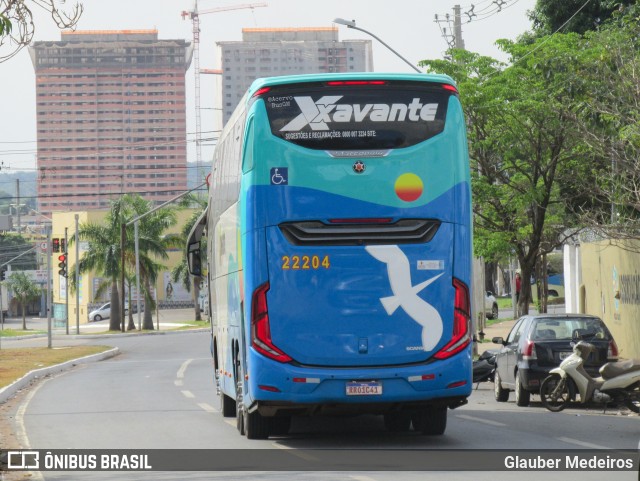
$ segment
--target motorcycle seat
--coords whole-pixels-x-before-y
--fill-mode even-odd
[[[631,359],[614,362],[611,362],[606,364],[600,368],[600,373],[604,379],[611,379],[617,376],[627,373],[631,372],[640,371],[640,359]]]

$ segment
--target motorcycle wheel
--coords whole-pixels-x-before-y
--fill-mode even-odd
[[[563,410],[568,404],[570,400],[570,393],[566,379],[561,378],[558,374],[552,374],[543,380],[541,384],[540,391],[541,401],[544,407],[553,412],[558,412]]]
[[[636,385],[633,390],[627,392],[627,397],[624,402],[627,407],[632,411],[636,413],[640,414],[640,386]]]

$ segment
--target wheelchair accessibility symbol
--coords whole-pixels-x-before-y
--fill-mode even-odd
[[[271,168],[270,173],[271,185],[288,185],[288,168],[279,167],[281,168]]]

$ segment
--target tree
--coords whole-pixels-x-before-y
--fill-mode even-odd
[[[64,0],[31,0],[28,4],[26,0],[0,0],[0,47],[9,48],[7,53],[0,51],[0,62],[7,60],[15,55],[21,49],[31,43],[35,30],[32,11],[29,6],[31,3],[50,12],[53,20],[60,29],[74,28],[81,16],[83,9],[81,4],[76,3],[69,13],[59,9],[57,3],[64,3]]]
[[[582,155],[583,148],[573,109],[584,95],[587,88],[580,75],[582,67],[581,40],[578,35],[570,34],[541,39],[533,45],[504,41],[500,42],[502,49],[511,55],[512,65],[506,68],[495,60],[460,50],[452,50],[452,61],[422,61],[432,70],[450,74],[458,83],[468,123],[475,221],[474,236],[476,253],[491,260],[512,254],[519,260],[523,280],[519,303],[519,311],[526,314],[531,297],[531,286],[529,281],[545,254],[565,242],[566,228],[574,222],[566,206],[567,191],[587,188],[575,180],[584,178],[586,168]]]
[[[78,230],[79,239],[88,242],[88,248],[78,263],[78,269],[81,274],[93,271],[99,273],[107,278],[111,285],[110,300],[111,309],[109,330],[115,331],[120,330],[121,321],[120,300],[118,288],[118,281],[120,273],[120,226],[122,222],[122,200],[113,202],[110,210],[104,222],[99,224],[95,223],[80,223]],[[77,287],[77,279],[72,278],[72,287]],[[70,247],[76,241],[72,238],[69,243]],[[75,273],[73,266],[68,272]]]
[[[157,281],[159,273],[167,267],[155,259],[164,260],[168,259],[167,249],[180,246],[180,236],[173,234],[166,234],[167,229],[175,225],[177,220],[175,207],[164,207],[144,216],[139,220],[138,239],[140,270],[140,276],[143,283],[142,289],[145,296],[145,308],[142,329],[154,330],[152,316],[156,303],[152,295],[152,287]],[[127,209],[126,214],[129,219],[133,219],[151,211],[152,205],[140,196],[125,195],[124,199],[127,203]],[[127,246],[124,251],[129,272],[135,272],[135,243],[133,225],[127,233]],[[130,328],[132,321],[130,316]]]
[[[588,2],[584,0],[565,0],[561,2],[554,0],[537,0],[535,8],[529,12],[529,18],[533,22],[534,32],[539,35],[549,35],[561,29],[562,33],[575,33],[582,34],[597,29],[606,22],[618,11],[636,3],[636,0],[592,0]]]
[[[27,330],[26,321],[26,311],[28,302],[29,302],[40,297],[41,291],[39,285],[34,282],[23,272],[19,271],[12,273],[6,283],[20,304],[22,313],[22,326],[23,330]]]
[[[120,296],[118,282],[122,272],[120,240],[121,232],[121,225],[152,210],[152,204],[138,195],[126,194],[119,199],[112,201],[110,210],[102,224],[81,223],[79,227],[79,239],[88,241],[89,247],[80,260],[79,269],[81,273],[93,271],[101,273],[108,279],[111,285],[110,301],[111,305],[110,330],[119,330],[122,322]],[[145,305],[143,329],[153,330],[152,314],[156,304],[154,299],[152,286],[156,283],[159,272],[165,267],[155,259],[163,260],[168,258],[167,249],[177,246],[179,241],[177,235],[165,235],[165,231],[176,223],[175,209],[166,207],[155,211],[139,220],[138,238],[141,286],[141,292],[145,297]],[[125,272],[130,274],[135,272],[135,249],[134,224],[126,227],[126,242],[124,246]],[[136,329],[130,314],[128,326],[129,330]]]
[[[207,200],[190,196],[185,200],[188,202],[194,202],[202,209],[193,213],[181,230],[180,235],[180,240],[183,253],[183,257],[181,261],[172,271],[172,279],[176,282],[181,282],[188,292],[191,292],[191,286],[193,286],[195,305],[195,321],[202,321],[202,315],[198,301],[200,294],[200,285],[202,282],[202,277],[198,276],[191,276],[188,269],[187,260],[187,253],[185,248],[189,234],[207,206]],[[201,258],[201,265],[207,265],[204,259],[207,248],[200,248]]]
[[[33,243],[28,241],[26,238],[19,234],[0,234],[0,263],[4,263],[9,261],[18,256],[26,251],[33,249]],[[35,250],[33,250],[21,256],[11,263],[12,267],[17,270],[37,269],[36,255]]]
[[[581,215],[582,223],[603,237],[619,239],[640,239],[640,60],[637,49],[637,39],[640,34],[640,22],[637,13],[621,16],[599,31],[590,33],[584,37],[596,59],[591,68],[583,72],[584,78],[594,86],[577,111],[580,126],[594,166],[598,174],[591,185],[593,190],[592,201],[575,205],[576,212]]]

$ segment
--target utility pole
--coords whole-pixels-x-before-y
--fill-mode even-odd
[[[17,228],[19,234],[21,231],[21,224],[20,203],[20,183],[19,179],[16,179],[16,199],[17,221]]]
[[[464,41],[462,38],[462,30],[461,13],[461,9],[460,5],[454,5],[454,44],[455,48],[460,49],[465,49]]]
[[[436,13],[434,22],[437,23],[441,31],[443,37],[447,43],[448,48],[464,49],[465,47],[462,37],[462,26],[461,9],[460,5],[455,5],[454,7],[453,24],[450,14],[445,14],[444,18],[440,18]],[[469,15],[470,19],[473,18],[470,13],[466,13]]]
[[[50,223],[47,227],[47,274],[46,278],[47,292],[47,320],[48,342],[48,348],[52,348],[52,317],[51,306],[52,302],[51,281],[52,281],[51,276],[52,267],[51,263],[52,251],[52,236],[51,227]]]
[[[79,267],[79,236],[78,232],[79,228],[79,214],[75,213],[75,260],[76,258],[75,267],[75,273],[76,295],[76,333],[80,335],[79,320],[79,302],[80,290]]]
[[[65,267],[65,274],[64,278],[65,286],[65,303],[66,333],[68,336],[69,332],[69,284],[68,280],[69,276]],[[68,229],[69,228],[65,227],[65,243],[64,254],[66,259],[64,263],[68,264]]]

